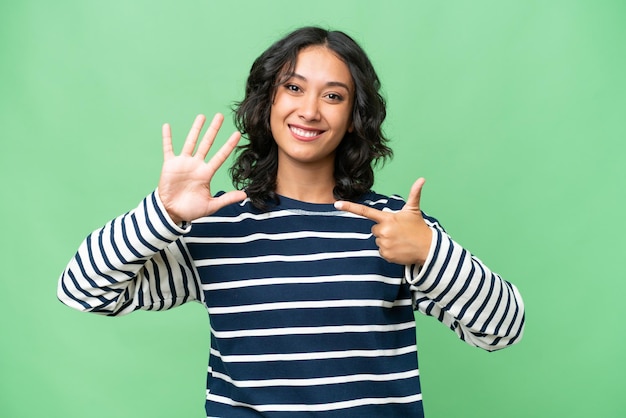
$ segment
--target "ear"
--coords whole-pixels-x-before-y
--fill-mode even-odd
[[[354,123],[351,121],[349,126],[347,130],[348,133],[352,133],[354,130]]]

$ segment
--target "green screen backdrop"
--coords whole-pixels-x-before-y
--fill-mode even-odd
[[[438,218],[455,239],[522,290],[527,310],[527,331],[520,345],[492,354],[470,347],[434,319],[418,316],[417,331],[425,409],[428,418],[626,417],[626,353],[624,245],[626,122],[626,3],[622,0],[563,0],[261,1],[163,0],[55,1],[19,0],[0,4],[0,175],[2,237],[0,295],[0,416],[9,418],[202,417],[209,336],[205,308],[195,303],[164,313],[141,312],[115,319],[75,312],[56,301],[57,278],[86,234],[134,206],[157,185],[161,161],[160,126],[169,121],[178,150],[195,114],[223,112],[228,120],[221,141],[233,130],[231,105],[242,98],[245,80],[252,61],[277,38],[302,25],[318,25],[347,31],[363,45],[377,68],[388,103],[387,131],[396,157],[378,172],[376,191],[406,195],[417,176],[428,179],[421,199],[425,210]],[[231,188],[224,169],[215,180],[215,190]]]

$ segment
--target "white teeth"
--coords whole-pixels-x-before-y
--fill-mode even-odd
[[[290,128],[293,133],[299,136],[304,137],[311,138],[317,136],[322,132],[320,131],[316,131],[306,130],[299,128],[291,126]]]

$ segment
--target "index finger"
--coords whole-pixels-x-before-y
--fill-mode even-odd
[[[237,145],[241,137],[241,132],[235,131],[210,160],[207,164],[213,174],[218,170],[227,159],[233,151]]]
[[[384,212],[364,205],[351,202],[343,201],[338,201],[334,203],[335,208],[339,210],[355,214],[369,219],[377,223],[379,223],[386,219],[388,214]]]

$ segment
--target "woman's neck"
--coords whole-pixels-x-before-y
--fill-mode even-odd
[[[335,186],[334,169],[311,166],[296,166],[288,164],[279,164],[277,173],[276,194],[296,200],[312,203],[333,203],[336,199],[333,192]]]

